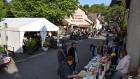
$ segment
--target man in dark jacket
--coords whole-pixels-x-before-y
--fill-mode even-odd
[[[95,47],[92,43],[90,46],[90,51],[93,58],[95,55]]]
[[[78,44],[75,42],[74,41],[71,45],[71,46],[68,51],[68,56],[72,56],[74,58],[73,69],[76,70],[76,65],[78,62],[78,58],[76,46]]]
[[[66,55],[64,53],[63,49],[60,47],[59,47],[57,55],[58,59],[58,64],[60,65],[66,61]]]
[[[65,62],[58,67],[57,74],[59,75],[60,79],[72,79],[76,77],[77,77],[77,75],[73,75],[74,69],[73,71],[73,66],[72,65],[74,60],[73,57],[70,56],[68,57],[67,58],[66,62]]]
[[[67,46],[65,41],[62,41],[62,48],[64,52],[65,56],[67,56]]]

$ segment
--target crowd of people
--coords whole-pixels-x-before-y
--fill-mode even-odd
[[[87,30],[77,29],[75,30],[73,30],[70,34],[70,39],[72,40],[76,40],[87,39],[89,35],[89,32]]]
[[[112,63],[111,62],[111,66],[114,66],[115,67],[117,71],[113,77],[113,79],[121,79],[121,77],[125,75],[128,72],[129,60],[130,57],[128,56],[126,51],[123,52],[125,53],[120,53],[122,52],[120,51],[125,49],[120,49],[123,47],[116,45],[115,45],[114,41],[110,40],[110,41],[107,42],[109,43],[104,42],[101,46],[96,46],[92,44],[91,43],[90,48],[91,56],[93,57],[98,55],[103,56],[107,55],[110,56],[111,56],[110,59]],[[79,60],[78,59],[77,50],[76,48],[77,44],[78,43],[74,42],[72,44],[71,42],[71,47],[70,47],[67,52],[67,45],[65,45],[65,44],[60,47],[58,51],[58,63],[59,65],[58,70],[57,72],[60,78],[61,79],[74,79],[72,78],[77,77],[76,72],[76,64],[77,64]],[[107,73],[108,75],[108,72]]]
[[[128,73],[129,64],[130,60],[130,57],[129,57],[125,48],[125,43],[124,45],[125,41],[123,40],[118,38],[118,35],[109,36],[109,34],[106,35],[106,40],[104,41],[103,42],[100,46],[98,45],[99,46],[92,44],[90,46],[90,50],[92,57],[93,57],[97,55],[99,55],[103,57],[104,56],[109,56],[110,58],[111,63],[110,68],[106,73],[106,75],[110,74],[108,78],[108,76],[106,76],[106,79],[111,79],[111,77],[113,77],[112,79],[123,79],[121,78],[125,76],[124,75]],[[116,71],[115,72],[113,76],[113,72],[111,71]],[[113,70],[111,70],[112,68]],[[110,73],[111,72],[111,75]]]
[[[98,55],[100,55],[102,57],[107,56],[109,59],[111,63],[110,62],[110,66],[109,70],[107,70],[104,77],[106,78],[104,79],[128,79],[125,77],[128,77],[129,71],[128,71],[130,63],[130,58],[131,58],[127,53],[126,47],[126,43],[125,34],[123,34],[121,38],[118,34],[118,32],[114,32],[117,30],[115,30],[113,31],[112,32],[110,37],[110,33],[107,33],[106,38],[106,40],[102,41],[102,44],[96,45],[94,43],[89,46],[90,47],[90,51],[91,57],[92,58]],[[76,42],[72,42],[70,48],[68,49],[67,50],[68,46],[64,43],[63,42],[62,47],[59,48],[58,53],[58,60],[59,66],[57,71],[60,78],[61,79],[72,79],[78,76],[74,74],[77,74],[76,70],[76,66],[79,61],[77,53],[77,44]],[[84,31],[82,35],[82,31],[75,31],[77,32],[73,32],[73,34],[72,33],[71,38],[76,39],[81,39],[81,37],[85,33],[85,36],[88,32],[87,33],[85,32]],[[75,36],[75,37],[72,35],[77,34],[79,37]],[[139,75],[140,74],[139,72],[140,68],[138,70]]]

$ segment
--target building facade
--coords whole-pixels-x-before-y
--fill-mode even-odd
[[[88,14],[87,16],[86,12],[79,8],[74,12],[76,13],[73,13],[73,15],[69,17],[66,17],[65,20],[71,28],[71,29],[76,28],[87,28],[91,26],[92,25],[92,21],[89,19],[88,18]]]

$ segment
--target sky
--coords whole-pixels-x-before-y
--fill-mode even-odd
[[[104,3],[105,5],[109,5],[110,4],[112,0],[79,0],[81,5],[88,4],[90,5],[95,4],[99,4]]]
[[[95,4],[99,4],[104,3],[105,5],[109,5],[110,4],[112,0],[79,0],[81,5],[88,4],[90,5]],[[9,2],[12,0],[7,0]]]

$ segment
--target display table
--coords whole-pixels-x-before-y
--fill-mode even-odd
[[[96,78],[98,74],[98,79],[103,79],[106,71],[109,69],[110,64],[108,63],[104,63],[100,62],[105,59],[104,58],[99,56],[95,56],[97,57],[93,57],[90,61],[84,68],[84,70],[83,70],[78,74],[79,78],[77,79],[96,79]]]

